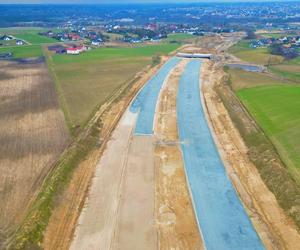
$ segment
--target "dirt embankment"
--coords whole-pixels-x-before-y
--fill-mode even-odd
[[[18,62],[0,61],[0,167],[1,171],[0,182],[0,233],[2,237],[14,230],[23,219],[29,205],[36,192],[40,187],[51,166],[66,146],[69,136],[67,128],[65,124],[63,113],[60,111],[57,98],[52,80],[49,76],[45,63],[41,62],[34,62],[30,63],[22,62]]]
[[[183,71],[187,61],[182,61],[174,70],[165,84],[160,96],[156,112],[155,131],[156,142],[155,149],[155,184],[156,188],[155,197],[155,206],[156,222],[158,231],[159,243],[158,249],[203,249],[202,240],[201,240],[188,190],[184,169],[182,157],[178,142],[177,120],[176,111],[176,100],[180,75]]]
[[[238,192],[247,210],[254,225],[267,249],[298,249],[300,244],[300,237],[295,225],[285,214],[283,210],[279,205],[273,193],[268,188],[261,177],[262,172],[260,166],[253,165],[253,155],[251,155],[251,149],[247,148],[240,134],[235,126],[242,127],[244,131],[250,132],[257,129],[250,117],[245,114],[243,108],[239,107],[234,96],[229,94],[229,89],[223,86],[224,82],[224,72],[212,62],[206,62],[203,66],[202,77],[203,87],[202,89],[207,110],[207,114],[212,126],[212,131],[214,131],[215,138],[230,177]],[[221,88],[218,93],[222,95],[222,100],[226,102],[231,109],[232,115],[239,117],[239,123],[234,125],[229,114],[225,108],[220,98],[215,90]],[[278,170],[278,160],[274,159],[266,162],[264,166],[266,172],[270,164],[274,164],[274,171]],[[286,184],[281,182],[277,178],[278,182],[272,182],[278,187]],[[268,185],[273,180],[265,175],[265,180]],[[261,157],[266,160],[266,155],[259,155],[258,151],[255,157]],[[233,102],[237,105],[230,106]]]
[[[43,245],[44,249],[69,249],[76,225],[78,219],[84,204],[87,192],[88,192],[91,179],[94,174],[95,168],[98,161],[106,147],[106,143],[110,138],[112,132],[132,99],[143,85],[148,81],[167,59],[168,58],[163,58],[161,64],[151,69],[147,68],[144,72],[139,73],[134,81],[129,83],[116,93],[116,97],[102,106],[91,121],[91,124],[95,123],[100,118],[101,127],[99,139],[98,148],[89,153],[85,160],[81,162],[74,172],[69,185],[58,200],[49,222],[44,238]]]

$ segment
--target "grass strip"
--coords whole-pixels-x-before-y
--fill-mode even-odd
[[[249,150],[248,153],[249,158],[257,168],[263,180],[269,189],[275,196],[279,204],[284,210],[293,220],[298,228],[300,230],[300,188],[290,174],[282,161],[273,144],[257,125],[229,86],[224,84],[216,87],[217,92],[228,112],[232,120],[246,144]]]

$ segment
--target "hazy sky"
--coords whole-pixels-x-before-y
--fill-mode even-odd
[[[0,3],[129,3],[127,2],[136,3],[150,3],[154,2],[161,3],[167,3],[186,2],[255,2],[268,2],[277,1],[275,0],[162,0],[111,0],[0,0]],[[293,0],[296,1],[300,1],[300,0]]]

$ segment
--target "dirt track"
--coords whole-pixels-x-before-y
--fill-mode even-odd
[[[38,62],[28,63],[21,63],[5,61],[0,61],[0,167],[1,171],[0,182],[0,233],[14,228],[22,219],[31,200],[40,186],[44,178],[50,169],[52,164],[65,147],[69,137],[63,114],[60,110],[53,82],[49,76],[45,63]]]

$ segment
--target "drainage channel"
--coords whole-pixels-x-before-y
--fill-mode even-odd
[[[201,64],[201,60],[191,60],[187,65],[183,74],[180,80],[177,101],[177,111],[179,135],[186,173],[193,202],[194,208],[198,223],[204,242],[206,249],[238,250],[245,249],[265,249],[251,222],[227,174],[207,123],[201,101],[199,86],[199,77]]]

